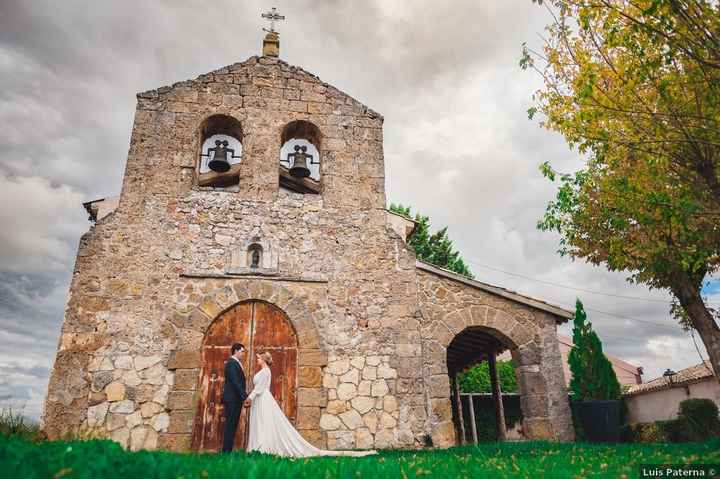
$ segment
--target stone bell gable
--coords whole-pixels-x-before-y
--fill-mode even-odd
[[[509,349],[517,360],[527,438],[567,439],[572,436],[554,329],[570,313],[420,264],[406,243],[415,223],[385,210],[382,116],[316,77],[273,56],[255,57],[187,81],[139,94],[121,196],[84,203],[94,223],[81,239],[44,411],[44,427],[51,439],[73,429],[91,429],[129,448],[216,451],[222,429],[222,365],[233,341],[243,342],[249,350],[245,366],[252,377],[254,353],[266,351],[274,356],[272,393],[303,436],[318,446],[332,448],[446,447],[463,441],[451,387],[459,370]],[[235,442],[244,444],[242,421]]]
[[[239,181],[229,190],[236,190],[237,199],[262,202],[274,201],[278,194],[278,154],[284,129],[296,121],[306,122],[319,133],[312,139],[320,153],[321,169],[319,191],[326,206],[357,209],[385,208],[384,169],[382,150],[382,117],[356,100],[304,70],[273,57],[252,57],[244,62],[231,65],[184,82],[137,94],[138,101],[122,192],[121,207],[135,205],[147,196],[179,197],[198,184],[198,164],[204,128],[212,127],[213,117],[218,116],[237,125],[235,133],[242,146],[242,158],[238,166]],[[231,125],[219,124],[220,130],[234,130]],[[301,135],[310,137],[310,133],[299,128]]]

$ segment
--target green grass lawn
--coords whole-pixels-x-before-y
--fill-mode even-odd
[[[362,458],[324,458],[289,460],[258,454],[234,453],[227,455],[156,452],[128,452],[111,441],[36,442],[0,435],[0,477],[7,478],[272,478],[284,479],[290,477],[311,478],[436,478],[577,477],[638,477],[638,465],[642,463],[720,463],[720,441],[716,440],[707,443],[591,445],[579,443],[562,444],[541,442],[508,443],[502,444],[493,443],[440,450],[408,451],[384,451],[378,456]]]

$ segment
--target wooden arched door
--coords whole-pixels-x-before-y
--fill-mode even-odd
[[[257,301],[240,303],[219,316],[209,327],[202,346],[202,371],[199,385],[200,393],[193,431],[192,446],[195,451],[220,451],[222,444],[225,417],[221,400],[224,381],[224,364],[230,357],[231,343],[238,342],[244,344],[247,351],[242,362],[246,376],[248,392],[252,390],[252,379],[258,368],[255,356],[261,352],[270,352],[273,357],[271,391],[283,411],[294,425],[296,419],[297,405],[296,395],[298,342],[293,328],[283,312],[273,304]],[[249,409],[243,409],[235,438],[235,449],[244,449],[247,441]]]

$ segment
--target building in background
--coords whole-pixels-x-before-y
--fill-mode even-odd
[[[670,377],[663,376],[644,383],[633,386],[626,392],[625,399],[628,409],[628,423],[641,423],[672,419],[676,418],[680,402],[687,399],[696,398],[704,398],[711,399],[720,406],[720,385],[714,375],[709,360],[685,369]]]
[[[633,386],[642,383],[643,368],[629,363],[607,353],[606,356],[612,365],[618,380],[621,386]],[[571,377],[568,360],[569,353],[574,344],[571,339],[561,335],[558,335],[559,346],[562,358],[565,381],[566,385],[569,385]]]

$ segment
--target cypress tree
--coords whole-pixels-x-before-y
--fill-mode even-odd
[[[621,389],[612,365],[603,352],[601,343],[586,315],[582,302],[577,298],[575,316],[573,322],[573,341],[574,345],[569,354],[568,361],[572,377],[570,385],[574,400],[609,400],[620,399]]]
[[[418,224],[408,243],[414,250],[418,259],[449,270],[470,278],[475,278],[464,262],[459,252],[454,250],[454,246],[447,233],[447,227],[442,228],[433,234],[430,233],[430,224],[429,217],[416,213],[413,219],[410,207],[394,203],[390,205],[389,210],[413,220]]]

